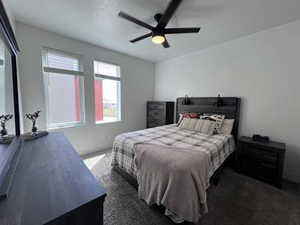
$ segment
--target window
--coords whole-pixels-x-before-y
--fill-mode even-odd
[[[94,82],[95,106],[96,123],[121,121],[121,84],[120,67],[116,65],[98,61],[94,61],[94,74],[95,78]]]
[[[51,129],[52,128],[68,127],[78,125],[84,122],[84,114],[83,81],[84,83],[82,68],[80,61],[80,57],[54,50],[47,49],[43,51],[43,66],[45,89],[47,116],[47,127]]]

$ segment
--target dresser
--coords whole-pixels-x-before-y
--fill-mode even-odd
[[[106,191],[89,170],[66,138],[62,133],[50,133],[49,135],[35,140],[21,143],[19,160],[11,186],[8,197],[0,202],[0,224],[11,225],[103,225],[103,205],[106,195]]]
[[[237,160],[238,170],[241,172],[263,181],[271,184],[281,189],[282,183],[282,177],[284,165],[285,151],[286,147],[284,143],[275,142],[271,141],[269,143],[265,143],[254,141],[249,137],[241,137],[238,143]]]
[[[147,128],[149,128],[166,125],[174,123],[174,102],[153,101],[152,101],[148,101],[150,102],[147,102]]]

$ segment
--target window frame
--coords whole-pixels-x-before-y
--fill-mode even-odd
[[[51,130],[67,128],[82,126],[86,123],[85,102],[84,78],[85,78],[84,70],[83,69],[82,56],[75,54],[66,52],[62,50],[59,50],[46,47],[42,47],[42,71],[43,75],[44,93],[46,113],[46,126],[48,130]],[[80,93],[80,116],[81,120],[77,122],[77,121],[70,122],[56,123],[50,123],[50,113],[49,100],[48,81],[48,77],[51,76],[51,73],[66,75],[75,77],[79,77]],[[47,60],[47,52],[56,52],[63,55],[70,57],[74,57],[78,59],[79,63],[79,70],[69,70],[51,67],[47,66],[48,65]]]
[[[94,115],[94,120],[96,125],[105,124],[115,123],[122,122],[123,117],[122,98],[122,85],[123,87],[122,75],[121,66],[118,64],[111,62],[103,60],[95,59],[93,59],[93,72],[94,76],[93,83],[94,83],[96,79],[100,79],[105,80],[105,79],[109,80],[118,81],[119,83],[118,99],[119,105],[118,103],[119,112],[118,119],[114,121],[97,121],[96,119],[96,115]],[[95,68],[95,62],[97,62],[112,65],[118,67],[118,69],[119,77],[116,77],[98,73],[96,73]],[[94,114],[96,110],[95,99],[95,86],[94,89],[94,103],[93,101],[94,107]]]

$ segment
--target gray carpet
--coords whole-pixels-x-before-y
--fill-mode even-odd
[[[297,192],[282,191],[269,185],[237,173],[229,169],[225,169],[221,177],[220,183],[216,186],[211,186],[208,193],[208,201],[209,213],[203,216],[197,225],[300,225],[300,197]],[[173,224],[167,217],[163,215],[163,211],[157,207],[149,207],[142,201],[137,198],[137,191],[116,172],[111,170],[109,163],[109,153],[91,165],[91,170],[96,177],[103,183],[107,190],[107,196],[104,209],[104,225],[171,225]]]

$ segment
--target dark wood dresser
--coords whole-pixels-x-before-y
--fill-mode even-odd
[[[275,142],[271,141],[269,143],[265,143],[254,141],[249,137],[240,137],[238,145],[237,158],[237,162],[239,171],[246,174],[271,184],[281,189],[282,183],[282,177],[284,165],[285,151],[286,147],[284,143]]]
[[[149,128],[166,125],[174,123],[174,102],[153,101],[152,101],[148,101],[150,102],[147,102],[147,128]]]
[[[74,149],[62,133],[50,133],[49,135],[32,141],[23,142],[19,150],[20,154],[19,160],[12,183],[8,197],[0,202],[0,224],[11,225],[103,225],[103,203],[106,195],[106,191],[91,173]]]

